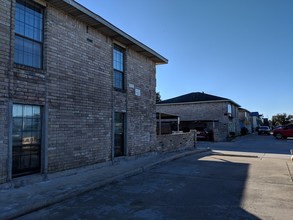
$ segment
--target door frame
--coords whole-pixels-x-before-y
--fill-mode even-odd
[[[7,171],[7,181],[11,181],[14,178],[26,175],[20,175],[22,174],[13,176],[13,106],[18,104],[20,105],[24,105],[39,106],[40,110],[41,135],[40,147],[39,152],[39,172],[32,172],[28,174],[27,175],[40,174],[40,173],[45,174],[45,178],[47,177],[48,163],[48,129],[48,104],[42,105],[37,104],[33,103],[29,103],[15,102],[10,101],[8,104],[8,117],[9,121],[8,130],[8,150]]]
[[[128,154],[127,137],[127,115],[125,111],[113,111],[113,114],[112,119],[113,117],[112,129],[113,133],[112,131],[112,160],[114,160],[114,158],[120,157],[119,156],[115,156],[115,115],[116,113],[120,113],[123,114],[123,154],[121,156],[127,156]]]

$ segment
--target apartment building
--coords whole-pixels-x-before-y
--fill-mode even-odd
[[[0,184],[24,175],[40,174],[44,175],[55,172],[113,160],[116,157],[142,154],[153,150],[156,140],[156,95],[155,91],[156,83],[156,64],[166,64],[168,60],[153,50],[76,2],[67,0],[0,0],[0,41],[1,45],[0,62]]]

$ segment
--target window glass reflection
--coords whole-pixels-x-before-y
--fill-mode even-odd
[[[123,89],[123,73],[116,71],[114,73],[114,84],[115,88]]]
[[[31,117],[32,115],[32,109],[33,109],[31,105],[24,105],[24,115],[22,116],[27,117]]]
[[[22,133],[20,132],[13,132],[12,138],[13,146],[17,145],[21,145],[22,143]]]
[[[42,58],[43,26],[43,19],[42,10],[35,4],[27,3],[26,1],[22,1],[18,0],[16,3],[15,26],[15,32],[14,63],[21,64],[38,68],[42,68]]]
[[[120,48],[116,46],[115,45],[114,52],[113,63],[114,69],[121,71],[123,71],[123,50]]]
[[[42,127],[41,122],[41,113],[40,108],[39,106],[23,105],[16,104],[14,105],[13,106],[13,133],[12,137],[14,146],[15,145],[41,144],[40,143],[41,137],[41,131]]]
[[[23,128],[23,122],[22,118],[14,118],[13,123],[13,132],[20,132]]]
[[[22,115],[22,105],[14,104],[13,107],[13,117],[21,117]]]

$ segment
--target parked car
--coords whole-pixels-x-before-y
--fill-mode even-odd
[[[207,129],[208,128],[196,128],[197,132],[197,138],[198,140],[202,140],[213,141],[213,133],[212,131]]]
[[[273,131],[273,135],[278,139],[282,139],[282,138],[286,139],[288,137],[293,137],[293,124],[289,124],[289,125],[281,127],[281,128],[274,129]]]
[[[265,134],[271,135],[270,134],[271,130],[270,130],[269,126],[260,126],[258,129],[258,135]]]

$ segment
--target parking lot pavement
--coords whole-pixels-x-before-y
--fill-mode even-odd
[[[293,139],[287,139],[277,140],[274,136],[270,135],[266,135],[248,134],[250,135],[241,136],[237,137],[233,140],[229,142],[206,142],[204,141],[198,142],[198,148],[202,147],[204,148],[209,147],[213,150],[224,150],[228,151],[249,152],[253,153],[274,154],[283,154],[290,155],[290,149],[293,149]]]
[[[22,185],[19,187],[9,187],[5,186],[0,189],[0,218],[1,220],[14,218],[22,215],[74,197],[86,192],[92,190],[117,182],[127,177],[142,173],[159,165],[185,156],[210,151],[205,149],[201,150],[193,149],[188,151],[165,153],[132,158],[128,157],[126,161],[120,161],[114,164],[99,168],[83,169],[76,169],[74,173],[52,177],[44,181],[38,181],[34,183]],[[29,181],[28,179],[33,177],[26,177],[17,179],[19,185],[23,181]]]
[[[221,159],[225,158],[229,161],[235,163],[243,163],[248,164],[247,177],[243,191],[243,197],[241,201],[241,207],[248,212],[253,214],[261,219],[290,219],[293,215],[293,184],[292,171],[293,165],[289,159],[288,155],[272,154],[267,153],[263,155],[244,153],[240,154],[237,152],[231,152],[230,150],[229,154],[234,156],[222,156],[226,153],[215,157]],[[250,156],[258,156],[256,157],[248,157]]]
[[[22,217],[19,220],[42,219],[185,219],[254,219],[292,219],[293,213],[293,187],[292,180],[287,167],[288,160],[284,158],[258,157],[258,155],[235,152],[221,152],[217,151],[207,155],[197,154],[180,158],[168,162],[135,176],[120,181],[115,184],[93,191]]]

